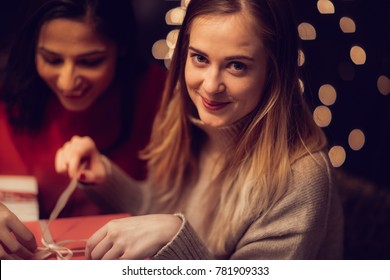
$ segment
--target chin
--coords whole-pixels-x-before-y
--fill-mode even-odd
[[[90,104],[76,104],[62,103],[62,105],[67,111],[74,112],[81,112],[87,110],[90,106]]]

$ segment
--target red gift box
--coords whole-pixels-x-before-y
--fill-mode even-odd
[[[23,222],[27,227],[35,236],[40,252],[36,254],[37,258],[52,259],[61,259],[63,255],[65,257],[70,253],[70,259],[85,259],[84,252],[86,241],[89,237],[108,222],[111,220],[129,217],[129,214],[121,214],[103,215],[67,218],[59,218],[50,222],[49,227],[51,237],[54,242],[54,247],[53,244],[45,246],[41,236],[48,233],[42,225],[42,223],[48,224],[48,220],[44,220],[31,222]],[[46,237],[46,241],[51,242],[49,241]]]

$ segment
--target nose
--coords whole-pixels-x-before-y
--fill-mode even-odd
[[[57,88],[63,92],[71,91],[77,87],[77,79],[74,66],[72,64],[68,63],[69,64],[64,64],[59,70],[59,72],[57,80]]]
[[[222,74],[220,70],[218,68],[210,67],[209,71],[206,71],[203,82],[203,88],[206,94],[214,94],[222,92],[226,89],[225,85],[222,78]]]

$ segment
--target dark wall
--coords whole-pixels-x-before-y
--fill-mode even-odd
[[[378,76],[385,75],[390,79],[390,1],[384,0],[334,0],[335,14],[320,14],[317,9],[315,1],[295,0],[297,11],[297,16],[300,22],[308,22],[315,26],[317,31],[317,39],[313,41],[304,41],[303,46],[306,56],[306,62],[303,69],[307,84],[307,92],[314,105],[320,105],[318,98],[318,90],[321,85],[327,83],[332,84],[337,91],[337,99],[335,104],[330,107],[333,117],[331,124],[324,129],[329,139],[331,145],[342,145],[346,151],[346,160],[341,168],[355,175],[364,177],[383,187],[390,188],[390,96],[381,94],[377,87]],[[348,147],[348,134],[355,128],[361,129],[365,134],[366,142],[361,150],[355,151]],[[350,49],[353,45],[361,46],[366,52],[367,58],[365,65],[354,65],[349,56]],[[348,16],[356,22],[356,33],[344,34],[339,27],[339,19],[344,16]],[[342,74],[341,69],[346,66],[350,71],[349,75]]]

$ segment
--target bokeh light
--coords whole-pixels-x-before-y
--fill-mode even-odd
[[[358,129],[355,129],[351,131],[348,138],[348,142],[351,149],[356,151],[361,150],[365,143],[365,136],[362,130]]]
[[[317,3],[317,7],[319,12],[322,14],[334,14],[335,12],[335,8],[332,2],[328,0],[319,0]]]
[[[317,35],[316,30],[313,25],[309,24],[311,23],[304,22],[298,25],[298,32],[301,39],[304,40],[315,40]]]
[[[320,100],[324,105],[329,106],[333,105],[336,101],[337,95],[335,88],[331,85],[329,84],[325,84],[320,87],[318,95]]]
[[[356,25],[353,19],[352,19],[348,17],[342,17],[340,20],[339,24],[341,29],[344,33],[352,33],[356,32]]]
[[[332,114],[329,108],[321,105],[316,108],[313,113],[313,117],[316,124],[320,127],[327,127],[331,122],[332,118]]]
[[[378,78],[377,83],[377,87],[379,91],[382,95],[389,95],[390,91],[390,80],[387,76],[383,75],[382,75]]]
[[[345,149],[341,146],[333,146],[329,151],[329,153],[328,153],[332,166],[338,168],[336,167],[341,167],[344,163],[346,159],[346,154]]]
[[[350,51],[350,56],[352,61],[357,65],[361,65],[365,64],[366,60],[366,53],[364,49],[362,47],[358,46],[353,46]]]

